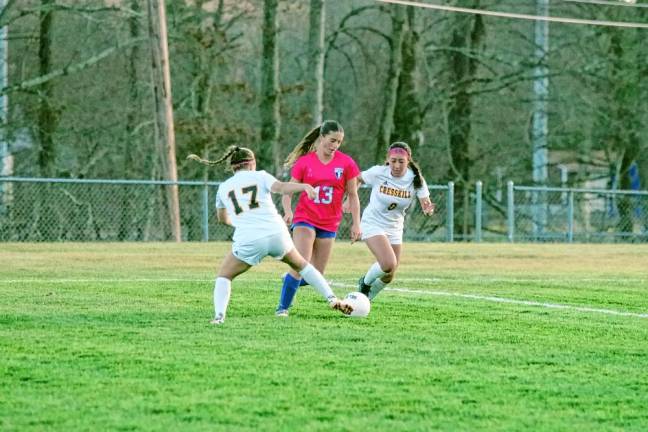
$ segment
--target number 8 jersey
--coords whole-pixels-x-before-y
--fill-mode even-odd
[[[219,186],[216,198],[216,207],[226,209],[235,229],[233,237],[234,242],[248,243],[257,239],[283,232],[288,233],[286,225],[276,209],[271,196],[271,187],[278,180],[265,171],[253,171],[241,170],[235,172],[233,176],[226,180]]]
[[[421,188],[415,190],[413,182],[414,174],[412,170],[408,168],[406,173],[401,177],[395,177],[391,175],[391,168],[387,165],[373,167],[361,173],[362,181],[372,187],[369,204],[363,211],[361,223],[383,228],[389,230],[403,230],[404,217],[407,210],[415,197],[424,198],[429,196],[429,190],[424,181]]]
[[[331,161],[325,164],[320,161],[316,153],[312,152],[298,158],[291,171],[291,176],[299,182],[310,184],[316,191],[318,195],[314,200],[310,200],[304,192],[301,193],[294,212],[293,223],[306,222],[318,228],[328,231],[336,232],[342,218],[342,204],[347,182],[360,174],[360,170],[354,160],[349,156],[337,150]]]

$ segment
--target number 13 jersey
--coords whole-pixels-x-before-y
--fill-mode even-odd
[[[291,169],[291,176],[300,182],[309,184],[315,188],[318,195],[314,200],[310,200],[306,194],[302,192],[294,212],[293,223],[306,222],[318,228],[328,231],[336,232],[342,218],[342,204],[347,182],[360,174],[360,170],[354,160],[349,156],[337,150],[331,161],[325,164],[321,162],[314,151],[299,158]]]
[[[407,210],[415,197],[424,198],[429,196],[429,190],[424,181],[422,187],[416,190],[413,183],[414,177],[413,171],[408,168],[406,173],[401,177],[395,177],[391,175],[391,168],[387,165],[373,167],[361,173],[362,181],[372,187],[370,202],[363,212],[362,217],[362,223],[383,228],[389,230],[403,230],[404,217]]]
[[[216,198],[216,207],[226,209],[235,229],[233,237],[234,242],[248,243],[257,239],[283,232],[288,233],[286,225],[276,209],[271,196],[271,187],[278,180],[265,171],[253,171],[241,170],[236,172],[219,186]]]

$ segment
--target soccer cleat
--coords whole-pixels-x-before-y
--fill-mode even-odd
[[[278,317],[288,317],[289,315],[289,311],[286,309],[279,309],[275,312],[275,316]]]
[[[358,281],[358,288],[359,292],[368,296],[370,291],[371,287],[370,285],[365,284],[364,279],[364,275],[360,277],[360,279]]]
[[[220,314],[214,318],[214,319],[210,321],[210,324],[215,325],[220,325],[224,323],[224,316],[221,314]]]
[[[350,315],[353,311],[353,307],[349,304],[336,298],[332,298],[334,299],[329,299],[329,304],[332,309],[337,310],[341,312],[345,315]]]

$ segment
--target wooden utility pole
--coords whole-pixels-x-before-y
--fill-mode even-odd
[[[148,6],[150,40],[152,44],[151,48],[152,58],[152,79],[154,94],[156,117],[155,127],[156,143],[161,162],[162,177],[166,180],[177,182],[177,172],[173,113],[169,59],[166,20],[165,0],[147,0]],[[178,185],[174,184],[167,187],[167,205],[173,238],[177,242],[181,241],[180,215]]]

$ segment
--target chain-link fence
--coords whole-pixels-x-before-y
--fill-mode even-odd
[[[0,178],[0,241],[166,241],[174,239],[170,215],[168,194],[171,187],[177,187],[180,207],[181,239],[187,241],[229,240],[234,229],[217,223],[214,216],[214,201],[219,182],[97,180]],[[481,181],[477,183],[459,213],[455,215],[454,184],[430,186],[431,199],[436,203],[436,212],[431,218],[423,215],[417,203],[408,211],[404,238],[409,241],[555,241],[601,242],[606,241],[648,241],[648,192],[515,186],[509,181],[507,196],[496,199],[482,193]],[[350,215],[345,215],[339,230],[338,238],[348,238],[351,221]],[[362,187],[359,192],[362,208],[368,203],[370,188]],[[462,233],[454,234],[456,218],[460,219]],[[274,195],[275,202],[280,209],[280,195]]]
[[[534,187],[516,186],[509,182],[508,195],[507,235],[510,241],[559,241],[598,242],[629,241],[648,242],[648,191],[622,191],[589,189]]]
[[[0,241],[166,241],[174,239],[170,215],[168,194],[171,187],[178,187],[180,212],[181,238],[186,241],[229,240],[233,232],[232,228],[215,222],[214,205],[218,182],[100,180],[0,178]],[[449,186],[430,185],[431,198],[437,205],[437,213],[431,217],[424,216],[417,203],[408,211],[405,235],[406,240],[444,241],[449,238],[446,221],[453,218],[447,216],[453,208],[447,206]],[[346,214],[339,230],[339,238],[348,238],[351,221],[351,216]],[[359,192],[362,208],[367,204],[371,189],[364,187]],[[280,210],[280,195],[274,194],[275,203]]]

